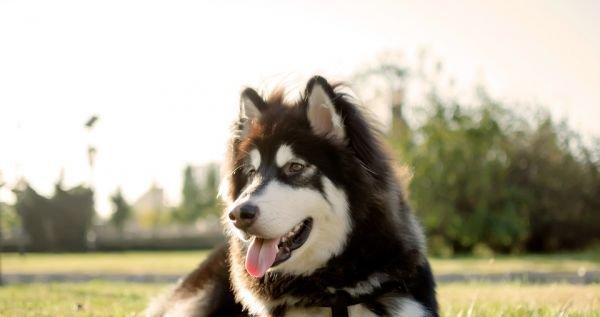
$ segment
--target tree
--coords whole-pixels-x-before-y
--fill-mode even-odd
[[[15,208],[20,217],[24,229],[31,240],[30,244],[31,250],[48,251],[84,251],[87,247],[87,234],[92,222],[95,213],[94,208],[94,192],[88,188],[80,186],[65,190],[59,182],[55,188],[55,193],[52,198],[47,198],[40,195],[24,181],[19,187],[14,190],[17,197]]]
[[[399,161],[411,167],[413,177],[409,187],[409,200],[421,217],[430,242],[430,250],[435,253],[470,252],[477,250],[492,250],[498,252],[547,251],[581,248],[598,243],[600,235],[597,225],[600,221],[600,141],[589,147],[565,122],[556,122],[545,112],[533,117],[517,112],[515,107],[491,99],[482,88],[478,88],[475,100],[467,103],[451,96],[444,96],[439,88],[441,64],[437,62],[431,79],[422,71],[413,72],[429,94],[418,108],[422,117],[408,125],[401,110],[407,106],[403,98],[389,100],[392,117],[391,127],[387,136]],[[398,78],[397,84],[412,85],[414,78],[401,81],[403,73],[391,72],[395,77],[384,74],[402,66],[392,67],[385,63],[365,74]],[[399,93],[405,88],[389,85],[389,89]]]
[[[54,195],[51,199],[51,205],[55,212],[54,228],[57,239],[57,245],[59,250],[72,251],[82,251],[87,249],[87,234],[91,226],[95,216],[94,201],[94,192],[89,188],[81,185],[68,189],[63,189],[62,184],[58,183],[56,187]]]
[[[218,196],[219,178],[219,168],[218,164],[211,163],[205,166],[206,170],[206,175],[201,189],[202,197],[200,206],[203,210],[203,215],[218,215],[220,211],[219,205],[217,197]]]
[[[192,166],[188,165],[184,169],[183,175],[182,198],[181,203],[174,213],[174,218],[179,222],[189,222],[195,220],[199,216],[200,210],[200,189],[194,175],[194,171]]]
[[[581,248],[600,240],[600,233],[596,225],[600,222],[600,163],[592,154],[594,149],[586,146],[578,135],[569,129],[565,122],[556,124],[548,114],[542,114],[534,128],[514,139],[512,156],[509,172],[510,182],[518,186],[523,206],[523,215],[528,222],[530,229],[525,244],[526,249],[530,251],[550,251]]]
[[[219,211],[217,198],[219,174],[219,168],[217,164],[212,163],[196,168],[189,165],[185,167],[183,175],[182,198],[180,205],[174,211],[173,216],[176,221],[184,223],[194,221],[201,217],[213,214],[218,214]]]
[[[122,233],[124,225],[129,218],[130,220],[131,214],[131,208],[124,198],[122,194],[121,189],[118,189],[111,198],[114,207],[114,211],[111,216],[110,223],[113,225]]]

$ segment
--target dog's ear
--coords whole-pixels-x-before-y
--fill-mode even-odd
[[[250,88],[246,88],[241,94],[240,101],[240,108],[239,117],[245,121],[251,121],[260,118],[261,114],[267,107],[266,103],[261,97],[254,89]]]
[[[323,77],[315,76],[308,83],[306,88],[307,112],[307,117],[312,129],[315,134],[342,141],[345,137],[345,129],[343,121],[338,109],[336,107],[334,102],[336,95],[334,89]]]
[[[236,125],[237,132],[235,136],[235,140],[240,140],[246,136],[252,123],[260,118],[267,107],[267,104],[257,92],[251,88],[247,88],[242,91],[240,98],[240,103],[239,116]]]

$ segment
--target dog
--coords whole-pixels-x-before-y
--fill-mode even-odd
[[[340,85],[331,85],[324,77],[316,76],[309,80],[303,94],[293,103],[286,102],[282,92],[278,91],[265,99],[249,87],[242,92],[239,117],[234,126],[229,148],[222,196],[227,205],[222,219],[228,239],[227,243],[215,251],[194,271],[178,283],[173,290],[149,307],[147,316],[258,316],[262,317],[339,316],[438,316],[434,277],[427,259],[423,232],[408,204],[394,165],[372,123],[358,104]]]

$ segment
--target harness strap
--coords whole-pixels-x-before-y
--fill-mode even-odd
[[[349,315],[347,306],[343,305],[339,305],[337,304],[332,306],[331,307],[332,313],[332,317],[348,317]]]
[[[353,299],[347,292],[343,291],[338,291],[331,304],[332,317],[348,317],[349,315],[348,310],[348,306],[354,304]]]
[[[348,293],[344,291],[339,291],[334,294],[333,297],[323,301],[321,305],[315,305],[318,306],[331,308],[332,313],[332,317],[349,317],[348,307],[356,304],[365,303],[370,298],[375,298],[389,291],[396,291],[407,292],[406,286],[403,282],[393,281],[382,284],[376,291],[375,291],[365,296],[353,297]]]

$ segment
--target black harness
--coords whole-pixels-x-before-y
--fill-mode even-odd
[[[329,307],[331,308],[332,313],[332,317],[348,317],[349,315],[348,310],[348,306],[352,306],[361,302],[352,298],[346,291],[341,291],[336,293],[334,300]]]
[[[404,294],[408,293],[408,289],[404,282],[398,281],[389,281],[380,285],[380,287],[370,293],[354,297],[347,292],[342,290],[338,291],[330,296],[325,297],[315,302],[313,306],[324,307],[331,308],[332,313],[332,317],[349,317],[348,307],[358,304],[364,304],[369,309],[379,315],[385,314],[384,307],[375,300],[384,294],[393,292],[394,293]]]

